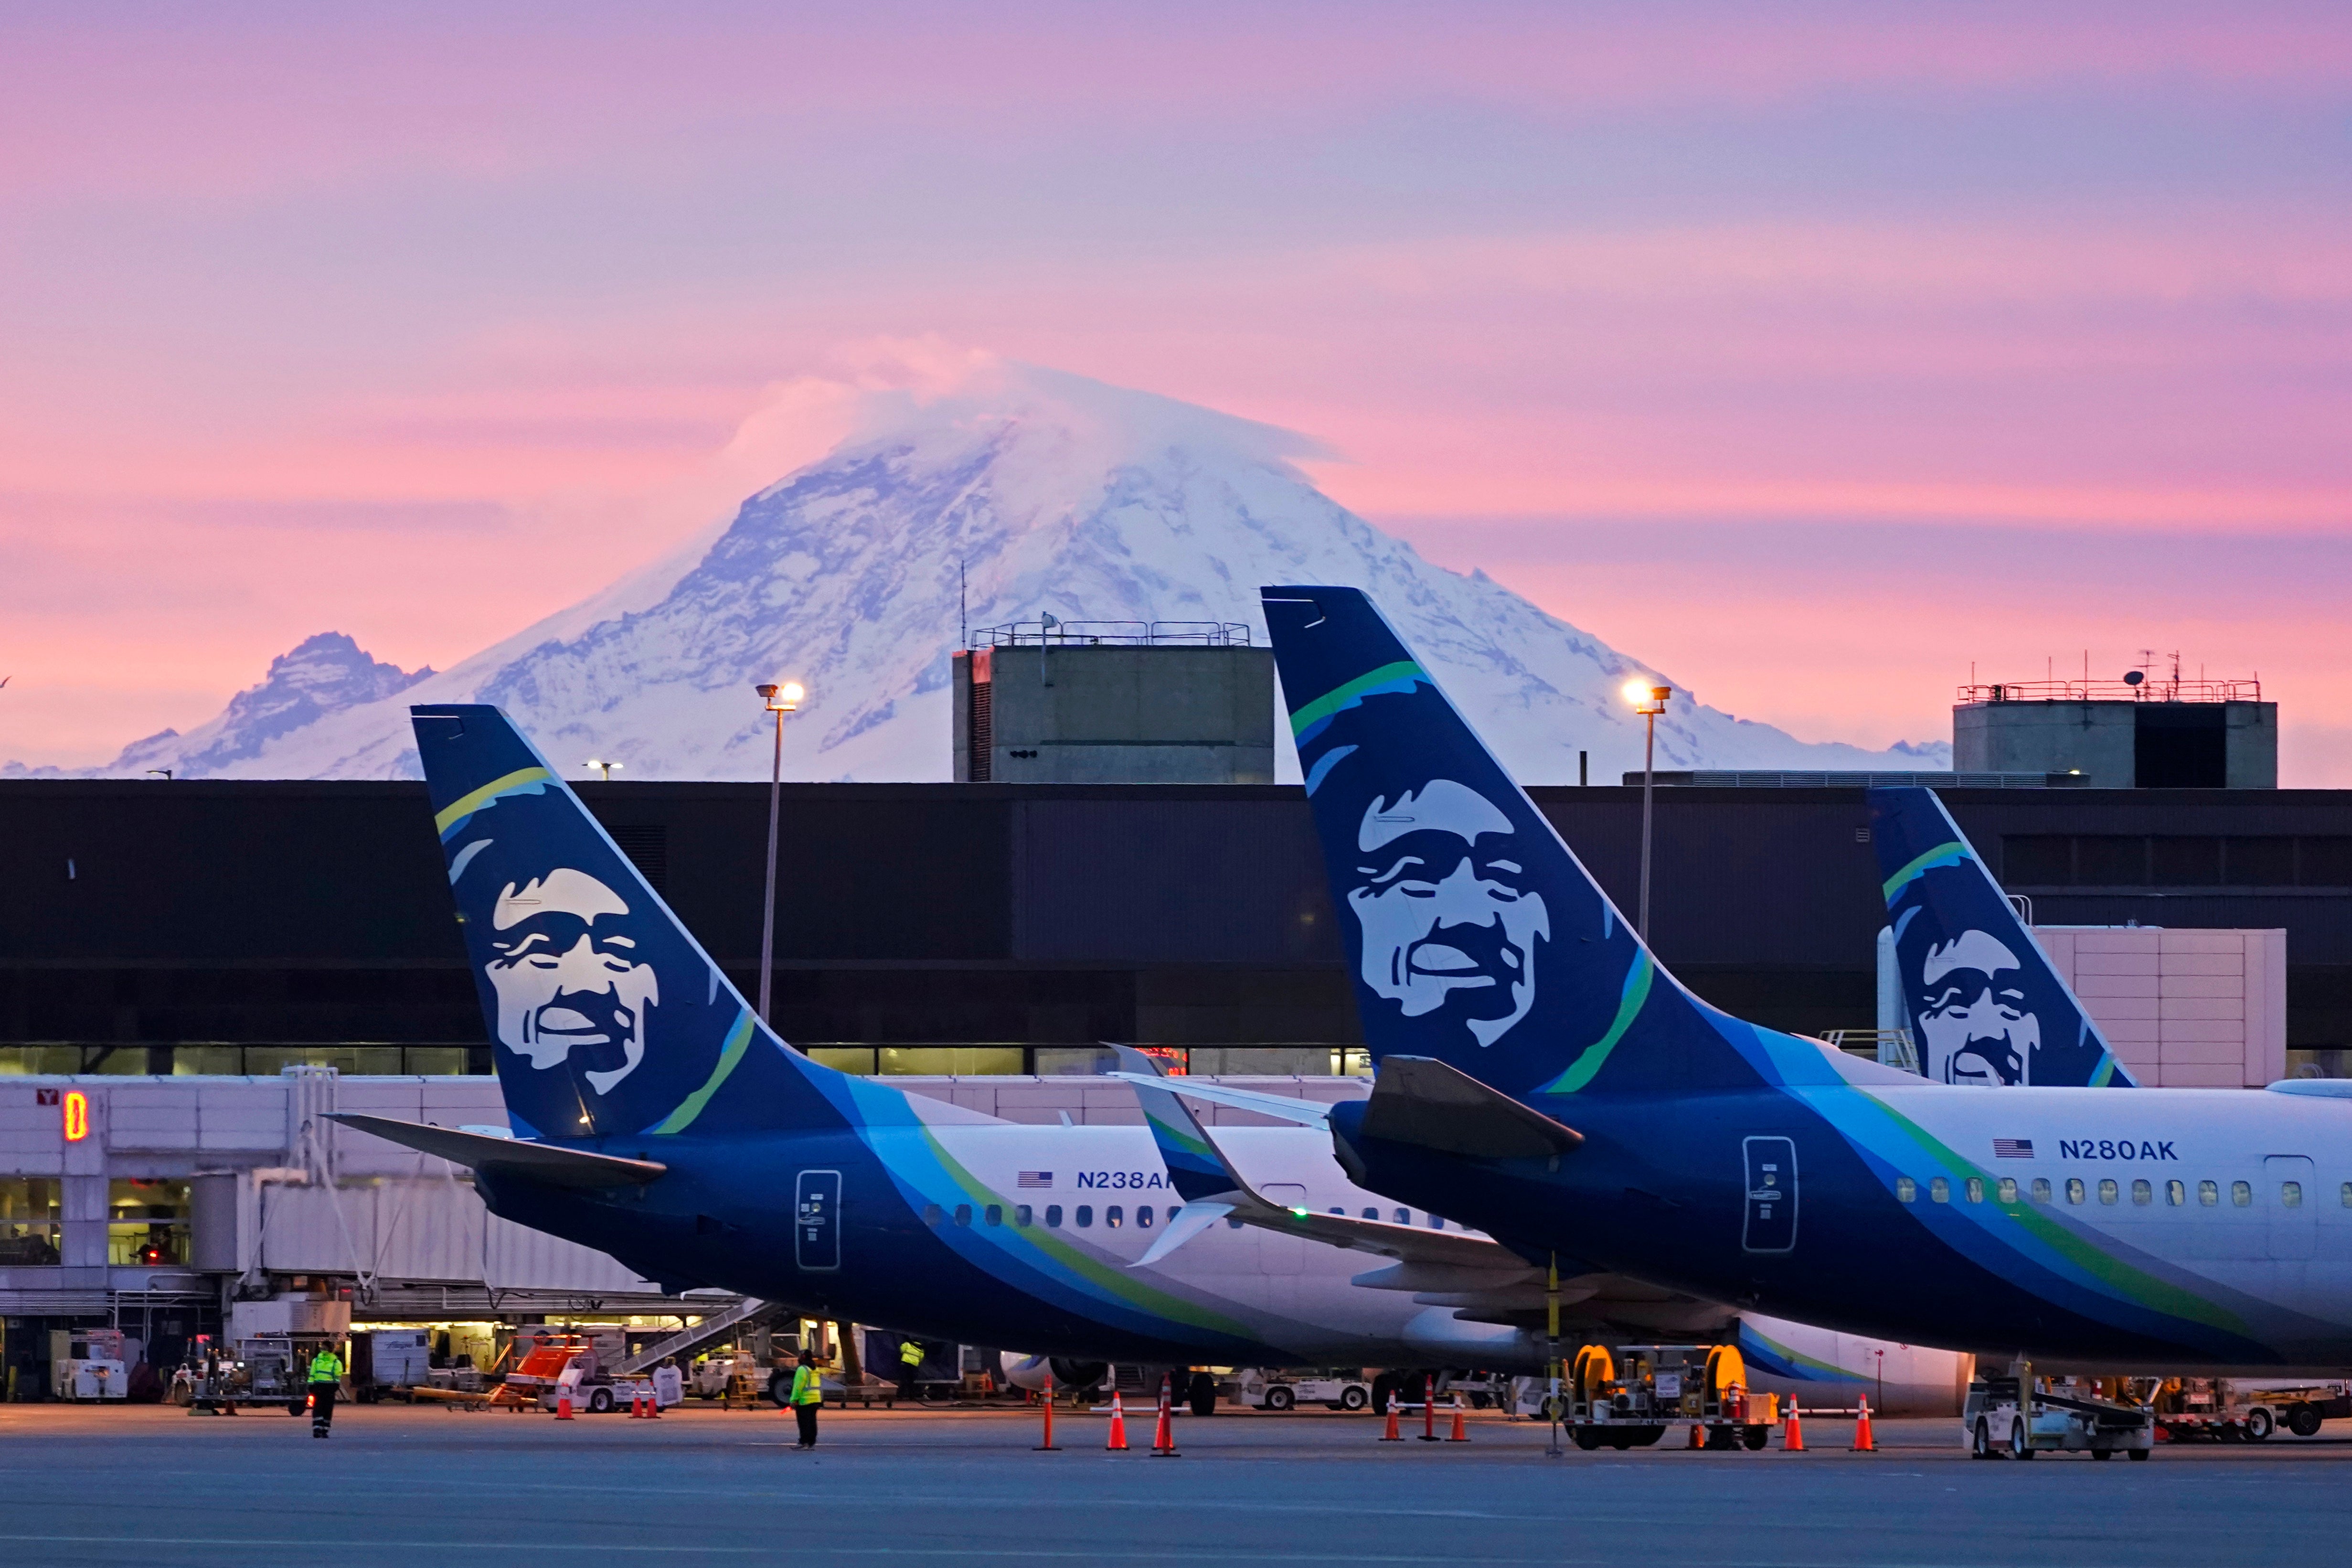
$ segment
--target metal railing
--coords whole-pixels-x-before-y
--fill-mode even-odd
[[[1038,621],[1012,623],[974,631],[975,646],[1007,647],[1153,646],[1251,647],[1252,632],[1247,624],[1196,621],[1059,621],[1047,616]]]
[[[2137,682],[2116,679],[2073,679],[1965,684],[1958,687],[1958,701],[1964,703],[2081,700],[2152,702],[2216,703],[2262,700],[2260,679],[2171,679],[2150,677]]]
[[[1916,1046],[1909,1029],[1899,1028],[1893,1030],[1832,1029],[1820,1037],[1824,1042],[1843,1052],[1877,1061],[1881,1065],[1917,1075],[1923,1073]]]
[[[664,1358],[674,1355],[685,1361],[702,1349],[783,1313],[783,1304],[753,1298],[745,1298],[735,1305],[707,1315],[697,1323],[645,1345],[638,1352],[625,1359],[614,1370],[615,1376],[633,1376],[658,1364]]]
[[[73,1042],[46,1041],[0,1045],[0,1076],[145,1076],[160,1071],[173,1075],[277,1077],[285,1068],[298,1066],[332,1067],[352,1076],[464,1076],[475,1068],[488,1070],[488,1048],[464,1045],[364,1042],[226,1043],[215,1041]]]

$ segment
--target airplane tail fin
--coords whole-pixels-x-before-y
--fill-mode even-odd
[[[491,1038],[502,1091],[518,1135],[572,1140],[616,1135],[799,1129],[845,1125],[853,1093],[836,1074],[788,1049],[767,1027],[562,780],[499,709],[485,705],[414,707],[412,720],[467,953]]]
[[[1634,1089],[1696,1089],[1832,1079],[1820,1046],[1740,1022],[1698,1001],[1666,972],[1361,590],[1324,586],[1273,586],[1261,590],[1286,701],[1340,922],[1367,1041],[1376,1060],[1392,1055],[1431,1058],[1510,1095]]]
[[[1871,790],[1872,840],[1880,862],[1905,1014],[1926,1076],[1939,1082],[2050,1086],[2137,1087],[2105,1038],[1937,795],[1923,787]]]

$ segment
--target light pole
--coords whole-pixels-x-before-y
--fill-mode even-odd
[[[1628,682],[1622,690],[1637,712],[1645,717],[1645,743],[1637,936],[1647,944],[1650,905],[1654,772],[1654,719],[1664,712],[1673,689],[1639,677]]]
[[[611,772],[624,766],[620,762],[590,759],[585,762],[586,766],[599,770],[604,782],[610,782]]]
[[[758,1013],[762,1022],[770,1025],[773,929],[779,847],[782,744],[784,715],[794,710],[805,694],[799,683],[759,684],[755,689],[774,718],[774,745],[767,847],[767,858],[758,995]]]

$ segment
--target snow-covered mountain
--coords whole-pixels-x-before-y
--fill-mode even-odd
[[[1642,731],[1619,692],[1629,675],[1669,672],[1618,653],[1490,580],[1441,569],[1319,493],[1291,460],[1315,452],[1304,438],[1202,408],[1051,371],[992,362],[947,391],[869,393],[859,429],[829,455],[745,500],[731,521],[598,595],[437,675],[373,663],[340,633],[315,637],[272,665],[269,678],[199,731],[137,742],[106,773],[173,766],[182,777],[389,777],[417,772],[405,711],[411,701],[498,702],[567,771],[591,755],[622,762],[630,779],[766,777],[771,742],[753,682],[798,679],[811,695],[786,731],[788,774],[810,780],[942,780],[950,776],[949,658],[961,627],[1038,619],[1244,621],[1261,637],[1260,584],[1316,581],[1366,588],[1519,777],[1531,784],[1574,780],[1579,750],[1590,751],[1597,783],[1640,764]],[[1943,742],[1879,752],[1814,742],[1679,699],[1657,731],[1661,766],[1822,769],[1949,766]]]
[[[330,632],[315,635],[272,661],[262,683],[237,693],[220,715],[186,734],[169,729],[128,745],[113,763],[81,776],[143,775],[147,771],[170,769],[180,777],[229,776],[235,765],[258,757],[272,742],[304,729],[328,715],[394,697],[433,676],[429,667],[410,673],[373,658],[344,633]],[[67,776],[58,769],[26,770],[12,763],[15,776]]]

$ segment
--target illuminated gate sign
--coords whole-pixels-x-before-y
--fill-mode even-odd
[[[62,1123],[64,1140],[68,1142],[78,1142],[85,1140],[89,1134],[89,1102],[85,1092],[70,1089],[62,1096]]]

